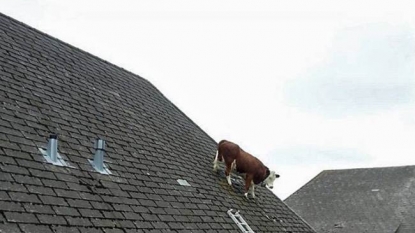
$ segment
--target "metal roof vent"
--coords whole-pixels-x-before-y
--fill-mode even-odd
[[[243,233],[254,233],[254,232],[250,227],[239,213],[239,211],[238,210],[235,214],[231,212],[233,211],[233,209],[229,209],[227,212],[228,214],[237,225],[239,228]]]
[[[43,148],[39,148],[40,151],[48,163],[50,163],[59,166],[69,166],[69,164],[63,160],[63,159],[59,153],[58,152],[58,138],[57,134],[51,134],[49,137],[47,148],[45,151]]]
[[[178,179],[177,181],[180,185],[185,186],[191,186],[188,182],[187,180],[182,179]]]
[[[104,158],[106,143],[103,139],[98,139],[100,138],[96,139],[94,146],[95,148],[95,152],[94,159],[89,161],[93,167],[96,171],[102,174],[112,174],[104,163]]]

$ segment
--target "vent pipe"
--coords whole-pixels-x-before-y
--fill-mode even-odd
[[[58,152],[58,135],[56,134],[52,134],[49,136],[48,143],[46,150],[39,148],[40,151],[45,158],[47,162],[55,165],[62,166],[69,166],[62,158]]]
[[[49,139],[47,149],[47,156],[51,162],[51,163],[55,163],[58,161],[57,157],[58,152],[57,149],[58,143],[57,136],[58,138],[57,134],[51,134],[49,137]]]
[[[95,151],[94,159],[89,161],[95,170],[102,174],[111,174],[111,173],[105,165],[104,162],[104,157],[105,153],[106,143],[103,139],[97,138],[94,145]]]

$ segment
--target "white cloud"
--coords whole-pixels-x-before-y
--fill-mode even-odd
[[[302,77],[290,83],[285,90],[288,101],[293,105],[306,110],[328,115],[341,116],[360,113],[365,114],[380,111],[404,104],[413,104],[415,87],[415,34],[411,28],[394,26],[386,24],[370,24],[348,29],[338,34],[331,48],[331,54],[327,61],[312,69]]]

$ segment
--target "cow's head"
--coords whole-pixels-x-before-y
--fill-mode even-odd
[[[271,189],[273,188],[273,184],[275,180],[275,179],[280,177],[280,175],[276,174],[275,171],[270,171],[267,167],[266,174],[266,179],[262,182],[263,186],[265,186]]]

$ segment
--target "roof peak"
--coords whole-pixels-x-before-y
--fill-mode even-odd
[[[362,170],[380,169],[388,169],[405,168],[410,167],[415,168],[415,165],[398,165],[394,166],[388,166],[370,167],[362,167],[350,168],[332,169],[323,170],[321,173],[326,172],[332,172],[345,171]]]
[[[148,80],[122,67],[104,59],[88,52],[87,51],[70,44],[58,38],[39,30],[32,26],[21,21],[11,17],[1,12],[0,13],[0,17],[2,17],[6,18],[27,28],[43,35],[51,39],[72,49],[74,49],[88,56],[94,57],[94,58],[99,60],[107,64],[115,67],[124,71],[148,82],[151,84]]]

